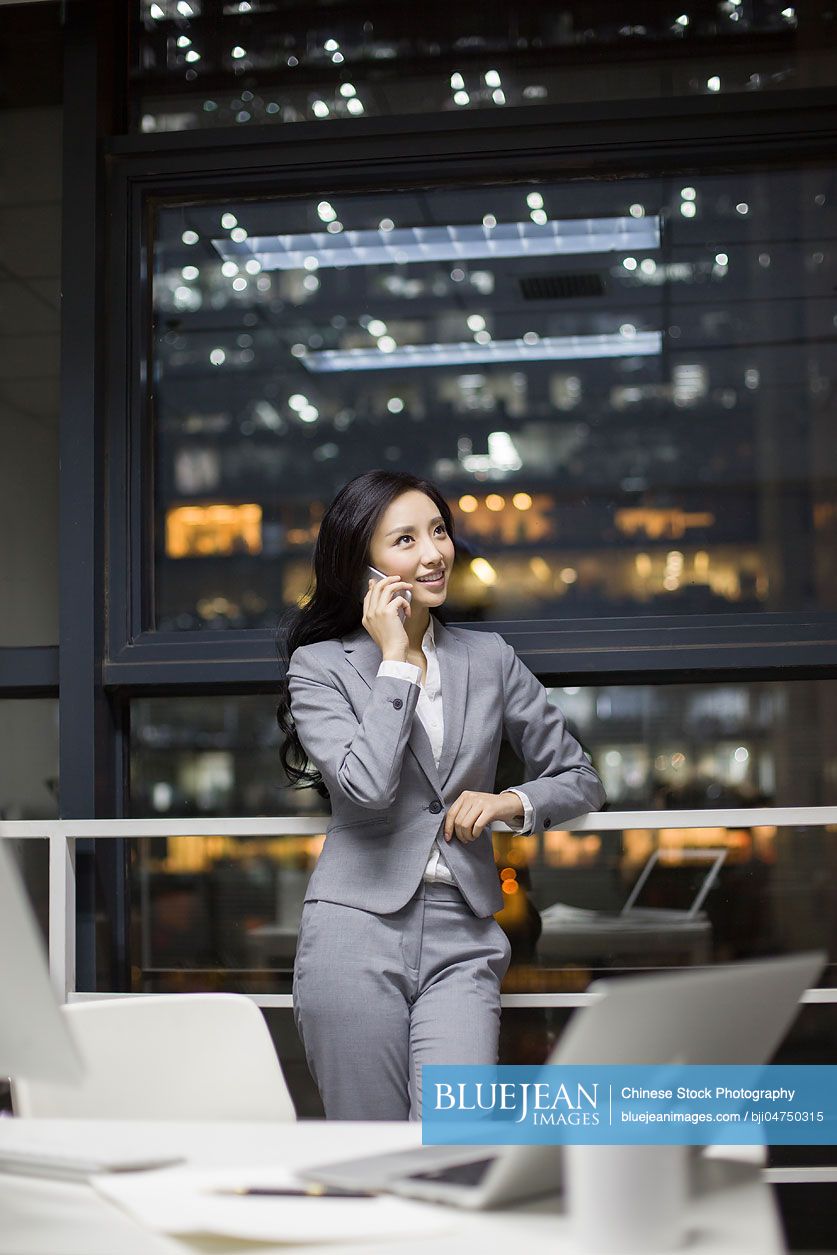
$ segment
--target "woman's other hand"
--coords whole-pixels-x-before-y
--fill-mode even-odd
[[[403,595],[393,596],[393,592],[411,588],[411,583],[396,576],[389,576],[381,580],[369,579],[369,589],[364,599],[362,624],[379,647],[385,660],[406,661],[408,642],[407,634],[399,616],[399,608],[404,608],[408,617],[412,614],[410,603]]]
[[[523,808],[520,798],[517,794],[505,792],[497,794],[463,791],[449,809],[445,818],[444,831],[445,840],[449,842],[454,836],[463,843],[467,844],[477,839],[485,827],[497,820],[510,824],[523,819]]]

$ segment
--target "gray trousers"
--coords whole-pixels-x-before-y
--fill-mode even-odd
[[[380,914],[320,899],[304,903],[293,976],[294,1017],[311,1074],[317,1084],[328,1120],[421,1120],[421,1068],[423,1064],[497,1063],[500,1020],[500,986],[509,964],[511,949],[507,937],[493,917],[476,918],[456,886],[422,881],[412,900],[396,913]]]

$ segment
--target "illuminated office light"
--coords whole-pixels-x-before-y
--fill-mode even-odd
[[[464,80],[461,73],[455,72],[450,76],[450,87],[455,90],[460,90],[464,88]]]
[[[211,365],[219,366],[223,364],[226,359],[226,354],[222,348],[215,348],[210,353],[209,357]]]
[[[685,14],[680,14],[676,19],[676,24],[684,28],[689,25],[689,17]]]
[[[246,278],[242,276],[233,279],[232,286],[235,291],[244,291],[248,286],[248,282]]]
[[[303,268],[308,271],[316,271],[319,267],[319,262],[317,258],[313,256],[306,256],[303,260]]]
[[[482,218],[483,226],[490,230],[497,226],[497,220],[494,214],[487,214]]]
[[[201,59],[201,55],[195,50],[189,50],[185,55],[185,60],[188,62],[193,63]]]
[[[546,225],[548,218],[546,211],[542,209],[536,209],[531,211],[530,216],[532,220],[536,225],[541,226]]]
[[[299,410],[299,416],[301,420],[307,423],[315,422],[319,417],[319,410],[314,406],[310,404],[303,407]]]
[[[242,243],[247,240],[248,236],[247,230],[239,226],[234,228],[231,232],[230,235],[231,240],[236,243]]]
[[[237,226],[237,219],[235,215],[230,212],[225,212],[221,218],[221,226],[226,230],[230,230]]]
[[[189,265],[182,268],[181,273],[183,280],[190,281],[196,280],[199,276],[199,268],[193,265]]]
[[[231,56],[235,59],[243,59],[246,55],[246,50],[240,46],[235,46],[231,51]]]
[[[393,395],[387,402],[387,410],[393,414],[398,414],[402,412],[405,404],[402,398]]]
[[[635,203],[630,206],[629,211],[632,218],[642,218],[645,212],[643,207],[640,203]]]
[[[328,117],[330,112],[328,105],[322,99],[317,99],[312,102],[311,108],[316,117],[321,118]]]
[[[176,7],[178,13],[182,16],[189,17],[193,16],[193,11],[191,6],[188,2],[188,0],[178,0]]]
[[[186,48],[190,46],[192,42],[190,38],[184,35],[180,35],[176,41],[177,47],[182,48]]]
[[[165,15],[164,11],[159,4],[153,3],[150,7],[150,16],[155,20],[159,20],[164,19]]]
[[[392,219],[388,218],[383,218],[379,224],[379,230],[382,232],[390,232],[394,229],[395,225]]]
[[[232,278],[238,274],[239,270],[238,264],[232,261],[223,262],[221,269],[222,274],[226,277]]]
[[[374,339],[387,334],[387,326],[382,320],[376,319],[371,319],[366,326],[369,333]]]
[[[174,507],[166,512],[165,547],[166,556],[173,559],[233,554],[243,549],[254,555],[262,552],[262,507],[256,504],[212,504]]]
[[[341,222],[335,219],[335,220],[327,224],[327,231],[332,234],[336,234],[343,231],[343,226]],[[400,259],[396,256],[394,260],[398,261]]]
[[[332,205],[326,201],[321,201],[317,206],[317,212],[322,221],[327,222],[336,220],[337,214]]]
[[[313,292],[319,289],[320,285],[320,281],[314,273],[307,273],[303,279],[303,289],[309,292]]]
[[[531,346],[537,344],[541,337],[535,332],[530,330],[525,333],[522,338],[525,345]]]
[[[506,104],[506,98],[502,89],[498,88],[493,91],[492,96],[493,102],[499,106]]]
[[[353,84],[349,82],[345,82],[340,85],[340,93],[344,98],[353,97],[356,95],[356,90]]]
[[[342,64],[344,60],[344,56],[341,52],[337,51],[332,55],[331,59],[334,64]]]
[[[729,259],[727,253],[718,253],[715,257],[715,263],[720,266],[727,266]]]
[[[661,332],[640,332],[629,338],[620,334],[606,334],[540,338],[533,345],[519,340],[494,340],[485,345],[469,342],[401,346],[388,352],[372,349],[326,350],[316,352],[291,350],[312,373],[335,373],[340,371],[434,367],[483,363],[567,360],[660,355],[662,346]]]
[[[501,77],[498,71],[494,70],[490,70],[485,73],[484,78],[486,85],[493,88],[497,88],[501,86]]]
[[[696,188],[688,186],[681,189],[680,195],[682,200],[694,201],[696,198]]]
[[[199,234],[193,230],[185,230],[181,237],[182,243],[190,246],[196,244],[199,240]]]
[[[478,330],[474,336],[475,342],[479,345],[486,345],[490,342],[492,337],[487,330]]]
[[[288,400],[289,407],[298,412],[308,404],[308,398],[303,394],[292,394]]]
[[[457,90],[454,95],[454,102],[459,106],[464,106],[470,103],[470,97],[467,91],[463,90]]]
[[[696,206],[693,202],[685,201],[680,204],[680,211],[682,215],[687,218],[693,218],[696,214]]]
[[[711,92],[716,92],[720,91],[721,85],[721,80],[719,76],[711,76],[707,81],[706,85],[708,90]]]
[[[749,208],[748,204],[745,202],[741,202],[736,205],[736,210],[739,214],[743,216],[747,215]]]
[[[251,275],[260,273],[261,265],[257,259],[252,258],[245,262],[245,270]]]
[[[484,330],[486,325],[484,317],[478,314],[473,314],[468,316],[467,320],[467,326],[472,332],[476,332]]]
[[[364,112],[364,107],[360,99],[356,97],[348,99],[347,105],[347,109],[350,114],[357,116]]]
[[[624,258],[622,264],[625,269],[629,271],[636,271],[638,262],[634,256],[629,256]]]
[[[335,39],[331,38],[324,42],[324,50],[330,53],[339,50],[339,43]]]
[[[382,335],[377,341],[377,347],[381,353],[387,354],[391,354],[397,351],[397,344],[393,337],[386,335]]]
[[[538,192],[530,192],[526,197],[526,202],[529,209],[542,209],[544,204],[542,194]]]
[[[653,259],[645,258],[640,264],[640,269],[644,274],[649,275],[655,274],[657,267],[656,263]]]
[[[638,220],[629,218],[596,218],[553,220],[542,226],[524,222],[502,223],[491,229],[478,225],[419,227],[348,231],[339,240],[321,233],[251,237],[244,249],[225,238],[212,240],[216,251],[225,259],[257,257],[264,270],[285,270],[303,268],[305,257],[315,257],[322,267],[386,265],[401,262],[425,262],[482,258],[550,256],[658,248],[660,244],[660,218],[655,215]],[[336,213],[328,202],[321,202],[317,209],[322,219]],[[450,272],[453,279],[463,282],[466,273],[459,266]]]

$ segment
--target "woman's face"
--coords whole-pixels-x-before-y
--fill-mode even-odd
[[[380,518],[370,546],[370,563],[386,575],[396,575],[411,583],[413,600],[428,607],[440,605],[444,601],[454,557],[454,546],[435,501],[419,490],[408,490],[392,501]],[[442,577],[438,584],[422,582],[421,577],[440,572]]]

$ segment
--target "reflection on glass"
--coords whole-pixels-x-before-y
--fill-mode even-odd
[[[488,111],[500,118],[509,107],[586,101],[693,96],[828,86],[833,82],[834,32],[825,0],[790,6],[782,0],[757,0],[693,6],[680,15],[671,6],[647,5],[627,18],[624,7],[565,0],[559,7],[529,0],[487,6],[468,0],[453,6],[428,0],[418,24],[410,6],[400,4],[336,6],[328,0],[282,7],[282,22],[276,22],[276,5],[268,0],[230,0],[222,5],[194,0],[135,0],[132,129],[145,131],[347,120],[377,116]]]
[[[283,608],[306,595],[319,520],[339,486],[374,464],[408,468],[441,484],[454,515],[458,547],[446,607],[456,620],[484,620],[820,610],[837,607],[837,467],[832,415],[834,257],[828,242],[827,208],[837,195],[834,171],[800,171],[611,183],[545,184],[191,205],[159,210],[155,248],[156,624],[161,630],[272,627]]]
[[[725,961],[822,946],[837,963],[837,885],[833,827],[779,827],[769,822],[755,825],[569,832],[560,828],[519,837],[495,831],[493,846],[505,903],[497,918],[512,942],[512,962],[504,986],[505,992],[581,991],[598,971]],[[318,795],[281,786],[273,698],[267,697],[141,698],[132,703],[132,812],[135,816],[288,815],[322,817],[322,831],[268,838],[188,837],[144,839],[134,843],[134,980],[136,989],[241,988],[251,992],[289,992],[296,936],[305,890],[323,844],[328,817]],[[833,805],[833,733],[837,682],[816,683],[637,686],[548,690],[605,781],[611,811]],[[504,742],[498,765],[496,790],[526,781],[525,768]]]

